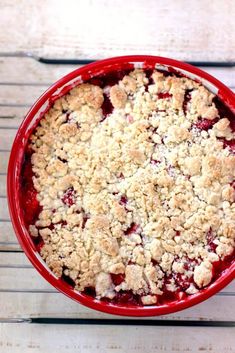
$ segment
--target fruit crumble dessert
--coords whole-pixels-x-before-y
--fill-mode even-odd
[[[132,69],[124,71],[119,71],[96,77],[71,89],[67,94],[57,99],[41,119],[29,138],[21,174],[21,205],[24,212],[24,219],[30,234],[41,256],[54,274],[82,293],[116,304],[145,305],[158,305],[194,294],[214,281],[234,261],[235,217],[235,116],[219,99],[201,84],[179,74],[155,70]]]

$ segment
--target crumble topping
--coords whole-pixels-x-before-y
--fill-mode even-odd
[[[234,250],[235,228],[235,210],[233,182],[235,178],[235,156],[229,146],[224,149],[223,140],[232,141],[235,137],[227,117],[221,118],[213,100],[215,96],[200,84],[187,78],[174,75],[165,76],[162,72],[154,71],[149,78],[144,70],[136,69],[126,75],[115,85],[102,88],[90,83],[81,84],[59,99],[41,120],[31,138],[33,182],[42,211],[34,224],[30,224],[29,231],[34,238],[41,237],[44,243],[39,253],[57,277],[64,275],[71,278],[77,290],[82,291],[90,287],[95,288],[97,298],[114,298],[119,291],[128,291],[141,296],[142,305],[156,304],[165,290],[172,292],[183,291],[191,295],[211,283],[213,276],[213,264],[232,254]],[[108,100],[114,109],[106,116],[102,106]],[[114,281],[112,276],[120,276],[120,284]]]

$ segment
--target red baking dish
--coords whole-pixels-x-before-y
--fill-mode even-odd
[[[164,70],[176,72],[198,81],[219,97],[231,110],[235,111],[235,96],[232,91],[219,81],[207,73],[199,69],[188,64],[171,59],[154,56],[137,55],[133,56],[126,56],[113,58],[100,61],[84,66],[70,73],[53,84],[34,104],[27,114],[19,128],[13,144],[9,160],[7,186],[9,210],[11,218],[19,243],[33,265],[38,271],[50,284],[69,297],[74,300],[93,309],[113,314],[127,316],[153,316],[172,313],[192,306],[205,300],[220,290],[235,278],[235,262],[232,262],[211,285],[195,294],[179,300],[160,305],[146,306],[116,305],[95,299],[92,297],[81,293],[77,291],[53,274],[46,265],[37,251],[25,225],[19,200],[20,180],[20,174],[25,150],[28,138],[38,121],[57,98],[63,95],[74,86],[95,76],[113,71],[134,68],[158,68]]]

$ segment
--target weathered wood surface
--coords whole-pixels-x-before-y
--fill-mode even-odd
[[[117,0],[110,1],[104,0],[93,1],[81,0],[58,1],[54,0],[35,0],[31,1],[23,0],[17,2],[13,0],[1,0],[0,22],[2,30],[0,37],[0,52],[28,51],[45,57],[98,58],[129,54],[149,54],[173,57],[183,60],[233,60],[235,49],[234,33],[235,27],[235,4],[233,0],[227,0],[223,2],[219,0],[205,0],[195,1],[179,0],[175,1],[158,0],[130,0],[123,3]]]
[[[0,348],[5,353],[20,353],[24,352],[35,353],[45,353],[56,352],[65,353],[69,352],[94,353],[127,353],[154,353],[159,352],[182,353],[186,352],[195,353],[201,352],[226,353],[234,352],[234,328],[222,328],[180,327],[168,327],[102,326],[60,325],[51,325],[19,324],[5,324],[0,325],[1,339]]]
[[[103,58],[117,55],[140,54],[149,54],[167,56],[182,60],[201,61],[234,61],[235,45],[235,4],[234,0],[220,1],[200,0],[196,2],[165,0],[154,1],[134,0],[123,3],[117,0],[78,0],[59,1],[51,0],[36,0],[30,1],[0,0],[0,206],[0,353],[54,352],[107,353],[198,352],[229,353],[234,352],[234,329],[230,327],[177,327],[173,324],[178,320],[215,321],[235,321],[235,283],[230,284],[219,293],[203,303],[175,314],[150,319],[174,320],[170,327],[107,326],[93,325],[69,325],[14,323],[14,320],[23,320],[33,318],[55,318],[114,319],[115,317],[92,310],[80,305],[59,293],[38,274],[20,248],[11,223],[7,206],[6,191],[6,177],[9,154],[13,140],[18,128],[29,108],[44,90],[61,77],[80,66],[76,65],[45,65],[32,58],[16,57],[16,53],[26,52],[47,58]],[[218,68],[206,67],[204,69],[235,90],[235,68]]]

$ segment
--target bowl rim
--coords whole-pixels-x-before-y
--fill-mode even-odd
[[[35,268],[48,282],[58,290],[72,299],[90,308],[103,312],[117,315],[128,316],[153,316],[169,314],[188,308],[207,299],[223,288],[235,278],[235,263],[231,264],[216,281],[206,288],[201,290],[196,294],[189,296],[185,298],[162,305],[145,306],[137,307],[112,304],[100,301],[90,296],[88,296],[76,291],[54,275],[47,267],[35,248],[24,225],[20,212],[17,196],[19,192],[19,175],[21,167],[24,150],[28,138],[25,137],[25,133],[29,124],[33,119],[39,110],[57,90],[73,80],[88,73],[94,76],[106,67],[115,67],[116,64],[121,65],[128,63],[137,63],[151,66],[152,67],[157,64],[176,69],[185,71],[185,76],[190,73],[199,77],[199,79],[205,80],[218,89],[217,95],[235,112],[235,95],[230,89],[214,77],[198,68],[186,63],[176,60],[164,57],[145,55],[132,55],[127,56],[114,57],[98,61],[78,68],[58,80],[52,85],[37,99],[28,112],[22,122],[16,134],[12,147],[8,164],[7,179],[7,194],[9,211],[14,230],[20,244],[23,250]]]

